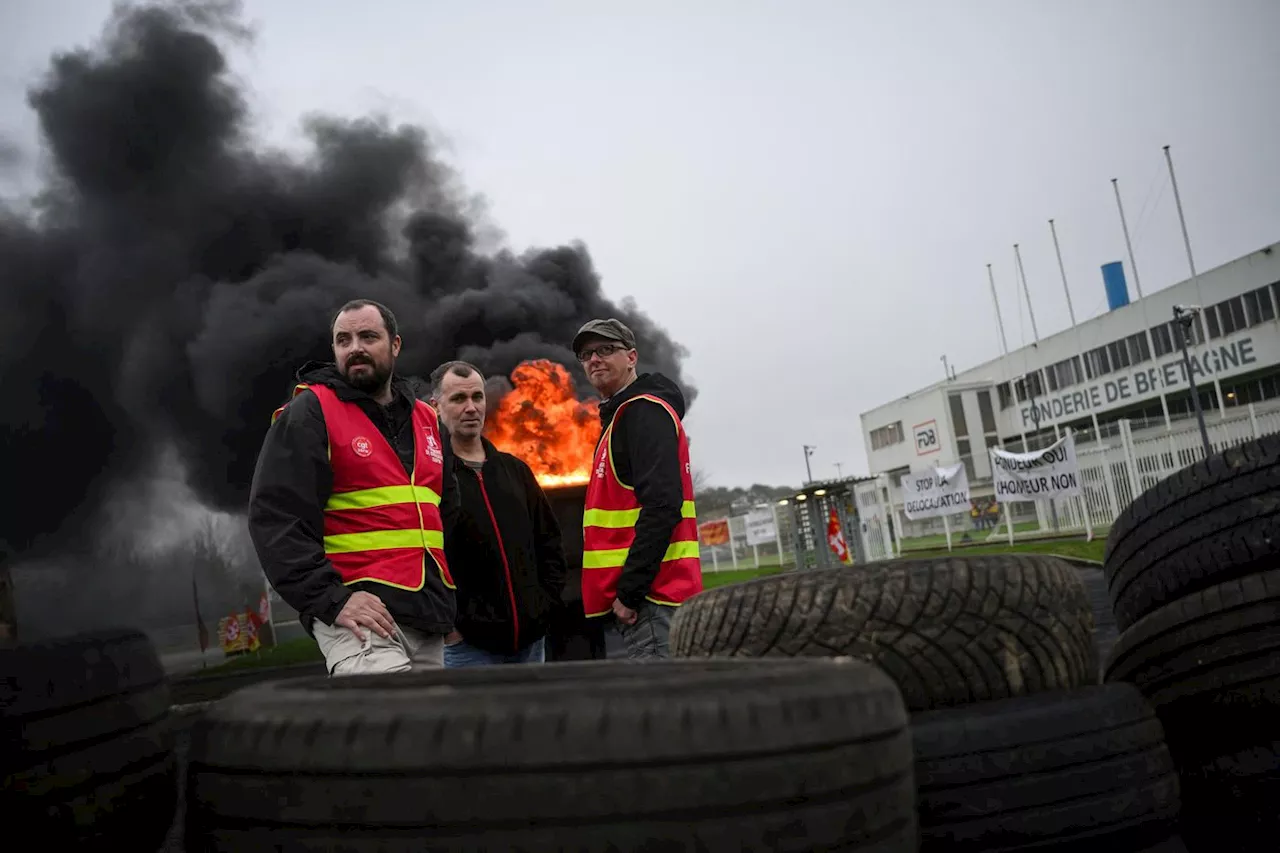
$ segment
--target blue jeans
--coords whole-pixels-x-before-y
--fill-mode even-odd
[[[456,644],[444,646],[444,667],[450,668],[504,664],[533,663],[545,663],[545,638],[540,638],[517,652],[511,653],[494,653],[472,646],[464,640]]]

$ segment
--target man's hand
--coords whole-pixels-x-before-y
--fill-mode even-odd
[[[360,626],[368,627],[384,638],[389,638],[395,627],[394,621],[381,599],[369,592],[355,591],[350,596],[335,620],[335,624],[350,629],[362,643],[366,638]]]
[[[445,645],[455,645],[463,641],[463,636],[455,629],[447,634],[443,641]]]
[[[634,624],[638,617],[637,612],[627,607],[620,600],[614,599],[612,606],[613,612],[618,620],[623,623],[629,625]]]

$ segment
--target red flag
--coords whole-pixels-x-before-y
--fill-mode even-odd
[[[836,510],[834,506],[830,508],[827,533],[827,537],[830,548],[840,561],[848,565],[852,565],[852,558],[845,542]]]

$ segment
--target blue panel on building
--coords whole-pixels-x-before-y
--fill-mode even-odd
[[[1114,261],[1101,266],[1109,310],[1114,310],[1130,303],[1122,261]]]

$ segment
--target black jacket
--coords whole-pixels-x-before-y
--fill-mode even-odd
[[[322,545],[323,509],[332,490],[332,471],[328,459],[328,438],[319,399],[306,390],[291,400],[268,430],[259,455],[251,489],[248,511],[249,532],[264,572],[283,600],[299,612],[301,624],[308,633],[315,618],[331,626],[353,590],[367,591],[380,597],[397,623],[429,633],[448,633],[453,627],[456,608],[454,592],[445,586],[434,566],[428,566],[425,587],[418,593],[364,581],[346,587],[326,556]],[[299,382],[330,386],[341,400],[355,402],[394,446],[407,472],[413,471],[414,441],[411,419],[414,397],[406,380],[393,378],[393,401],[385,408],[368,395],[351,387],[334,365],[311,362],[298,371]],[[440,509],[446,525],[456,511],[457,486],[452,473],[452,455],[448,439],[441,430],[445,474]]]
[[[635,609],[642,605],[656,576],[674,529],[682,518],[683,492],[676,429],[669,414],[656,403],[639,401],[628,406],[613,428],[612,446],[617,474],[623,483],[632,487],[641,508],[635,527],[635,535],[617,585],[617,598],[627,607]],[[657,372],[639,375],[633,383],[602,403],[599,410],[603,427],[608,427],[620,405],[638,395],[646,394],[658,397],[669,403],[682,420],[685,412],[685,396],[675,383]]]
[[[455,626],[467,643],[497,654],[513,652],[546,635],[551,618],[562,605],[561,594],[567,571],[559,524],[551,506],[528,465],[482,438],[486,459],[478,472],[455,454],[453,464],[458,490],[458,511],[445,531],[445,549],[457,588],[458,613]]]

